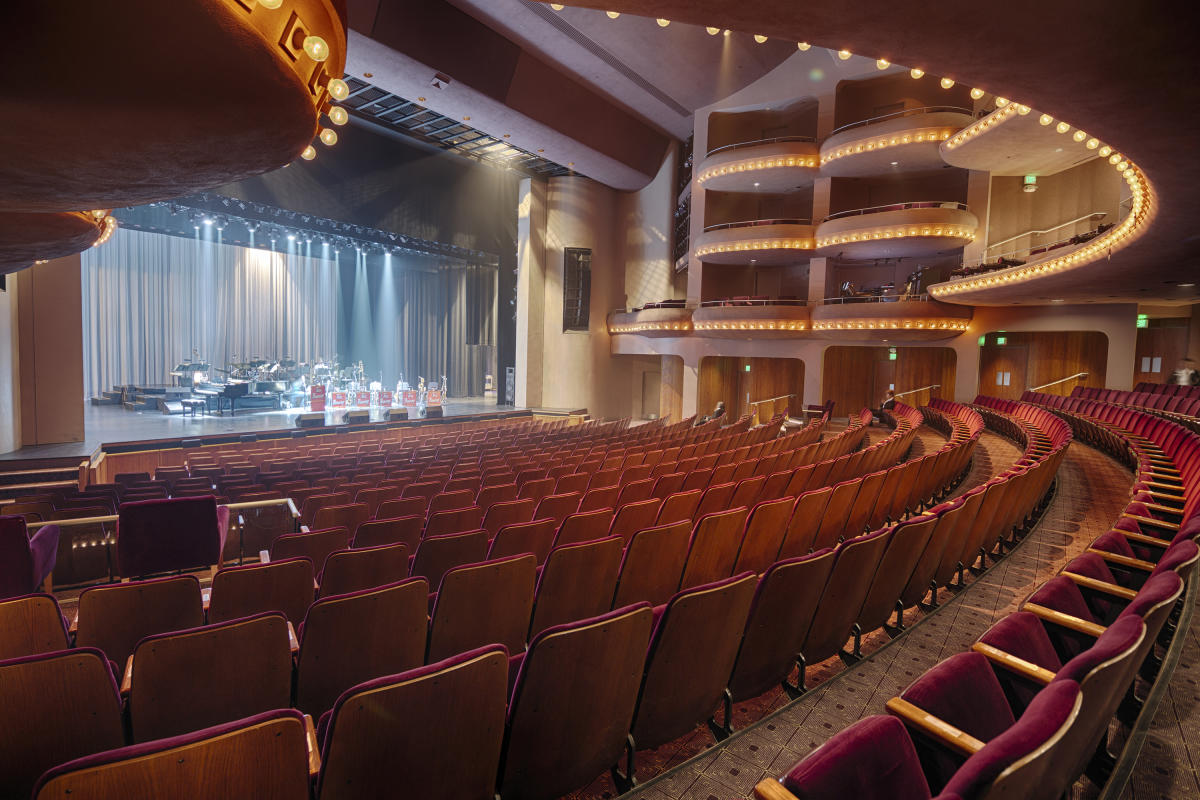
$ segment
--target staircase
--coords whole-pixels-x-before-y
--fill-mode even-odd
[[[40,459],[31,459],[18,462],[0,462],[0,504],[21,496],[50,493],[59,490],[78,486],[79,464],[83,459],[77,456]],[[0,506],[0,514],[4,513],[2,504]]]

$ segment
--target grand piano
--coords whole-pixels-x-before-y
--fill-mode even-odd
[[[223,385],[217,384],[208,384],[206,388],[195,389],[195,393],[211,403],[215,401],[217,413],[223,415],[224,400],[228,400],[231,416],[235,416],[237,400],[244,397],[249,393],[251,383],[244,381],[231,381]]]

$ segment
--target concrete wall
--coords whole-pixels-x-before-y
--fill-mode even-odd
[[[0,453],[6,453],[21,447],[19,362],[17,296],[17,282],[12,274],[7,279],[7,291],[0,292]]]
[[[674,270],[672,257],[676,176],[676,147],[672,146],[653,181],[641,191],[617,194],[617,235],[623,243],[623,262],[625,302],[630,307],[639,307],[645,304],[675,297]]]

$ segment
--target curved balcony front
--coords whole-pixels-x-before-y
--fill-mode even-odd
[[[945,106],[935,106],[906,110],[850,124],[837,129],[820,146],[821,175],[832,177],[863,177],[928,171],[945,166],[940,146],[975,120],[970,109]]]
[[[656,307],[631,311],[617,310],[609,313],[607,321],[609,335],[629,334],[657,337],[668,337],[684,335],[692,331],[692,310],[684,307]]]
[[[784,265],[807,259],[814,250],[814,231],[810,220],[796,219],[772,219],[735,222],[706,227],[696,240],[695,255],[707,263],[739,265]]]
[[[810,327],[815,335],[859,341],[886,339],[890,341],[928,341],[952,338],[962,334],[969,326],[972,316],[971,307],[947,304],[922,297],[879,302],[831,301],[811,309]]]
[[[828,217],[816,229],[816,250],[819,255],[837,256],[848,259],[866,259],[912,257],[928,257],[961,248],[975,239],[979,221],[962,203],[932,201],[889,205],[844,212]]]
[[[811,186],[818,172],[819,162],[818,148],[814,140],[808,137],[783,137],[728,145],[709,152],[696,171],[696,187],[720,191],[754,191],[783,193]]]
[[[809,307],[802,301],[772,300],[766,301],[744,300],[706,302],[692,312],[692,325],[695,335],[720,338],[770,339],[802,337],[808,332],[810,320]]]

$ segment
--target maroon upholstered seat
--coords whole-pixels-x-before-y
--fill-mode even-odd
[[[223,622],[269,611],[279,611],[295,625],[300,623],[314,599],[314,569],[311,560],[305,556],[264,563],[258,563],[221,569],[214,575],[207,616],[209,623]]]
[[[490,544],[487,559],[495,559],[525,553],[533,553],[539,565],[544,563],[555,543],[556,527],[552,519],[542,519],[530,522],[507,525],[499,530]]]
[[[495,644],[404,672],[361,683],[341,694],[323,723],[322,768],[316,787],[318,800],[354,800],[402,795],[437,800],[492,800],[505,724],[507,652]]]
[[[600,616],[546,629],[535,637],[520,664],[509,706],[502,763],[498,782],[499,796],[540,800],[553,800],[587,783],[616,762],[626,746],[654,617],[648,604],[636,604]]]
[[[691,531],[690,522],[681,522],[644,529],[634,534],[624,550],[612,607],[619,608],[635,602],[649,602],[656,605],[666,602],[677,591],[687,557]]]
[[[446,572],[438,589],[430,623],[427,661],[432,662],[491,643],[503,644],[509,652],[518,653],[524,650],[533,606],[536,580],[536,556],[527,553],[456,567]]]
[[[594,616],[609,610],[616,585],[622,556],[622,544],[619,537],[614,536],[592,541],[557,547],[550,552],[539,578],[529,636],[530,641],[541,631],[552,626]]]
[[[840,731],[792,767],[781,782],[799,800],[823,800],[827,798],[857,798],[861,800],[930,800],[930,790],[908,732],[899,720],[886,716],[870,716]]]
[[[486,560],[489,545],[486,531],[480,530],[430,537],[423,539],[415,552],[409,573],[414,576],[425,576],[431,586],[439,585],[445,572],[456,566]]]
[[[279,612],[270,612],[221,623],[149,636],[139,642],[133,653],[131,690],[128,705],[133,742],[142,742],[169,737],[289,706],[292,665],[287,619]]]
[[[203,624],[203,612],[199,582],[195,576],[181,576],[94,587],[84,590],[79,597],[76,639],[76,646],[99,648],[121,669],[140,640],[154,634],[197,627]]]
[[[119,574],[124,577],[135,577],[170,571],[207,567],[220,562],[228,530],[229,512],[227,507],[217,506],[215,498],[211,496],[124,503],[120,508],[116,549]]]
[[[0,601],[0,660],[9,659],[66,649],[69,645],[66,623],[55,598],[47,594],[31,594]]]
[[[25,518],[18,516],[0,516],[0,599],[28,594],[36,592],[51,574],[55,566],[59,541],[59,525],[48,525],[41,527],[31,539],[28,535]]]
[[[82,647],[0,661],[0,786],[5,797],[28,798],[40,775],[53,766],[83,756],[124,745],[120,696],[105,654],[93,648]]]
[[[42,776],[33,795],[39,800],[65,797],[93,798],[146,796],[146,786],[152,786],[154,797],[230,798],[251,797],[269,800],[307,797],[310,789],[305,725],[301,713],[285,708],[170,738],[123,747],[60,764]]]
[[[363,681],[411,669],[423,663],[425,651],[429,584],[422,578],[411,578],[379,588],[324,598],[313,604],[301,628],[296,681],[296,707],[317,717],[329,710],[342,692]]]
[[[405,579],[408,574],[410,552],[408,546],[402,543],[390,545],[335,551],[328,556],[318,579],[320,584],[320,594],[322,598],[374,588]]]

